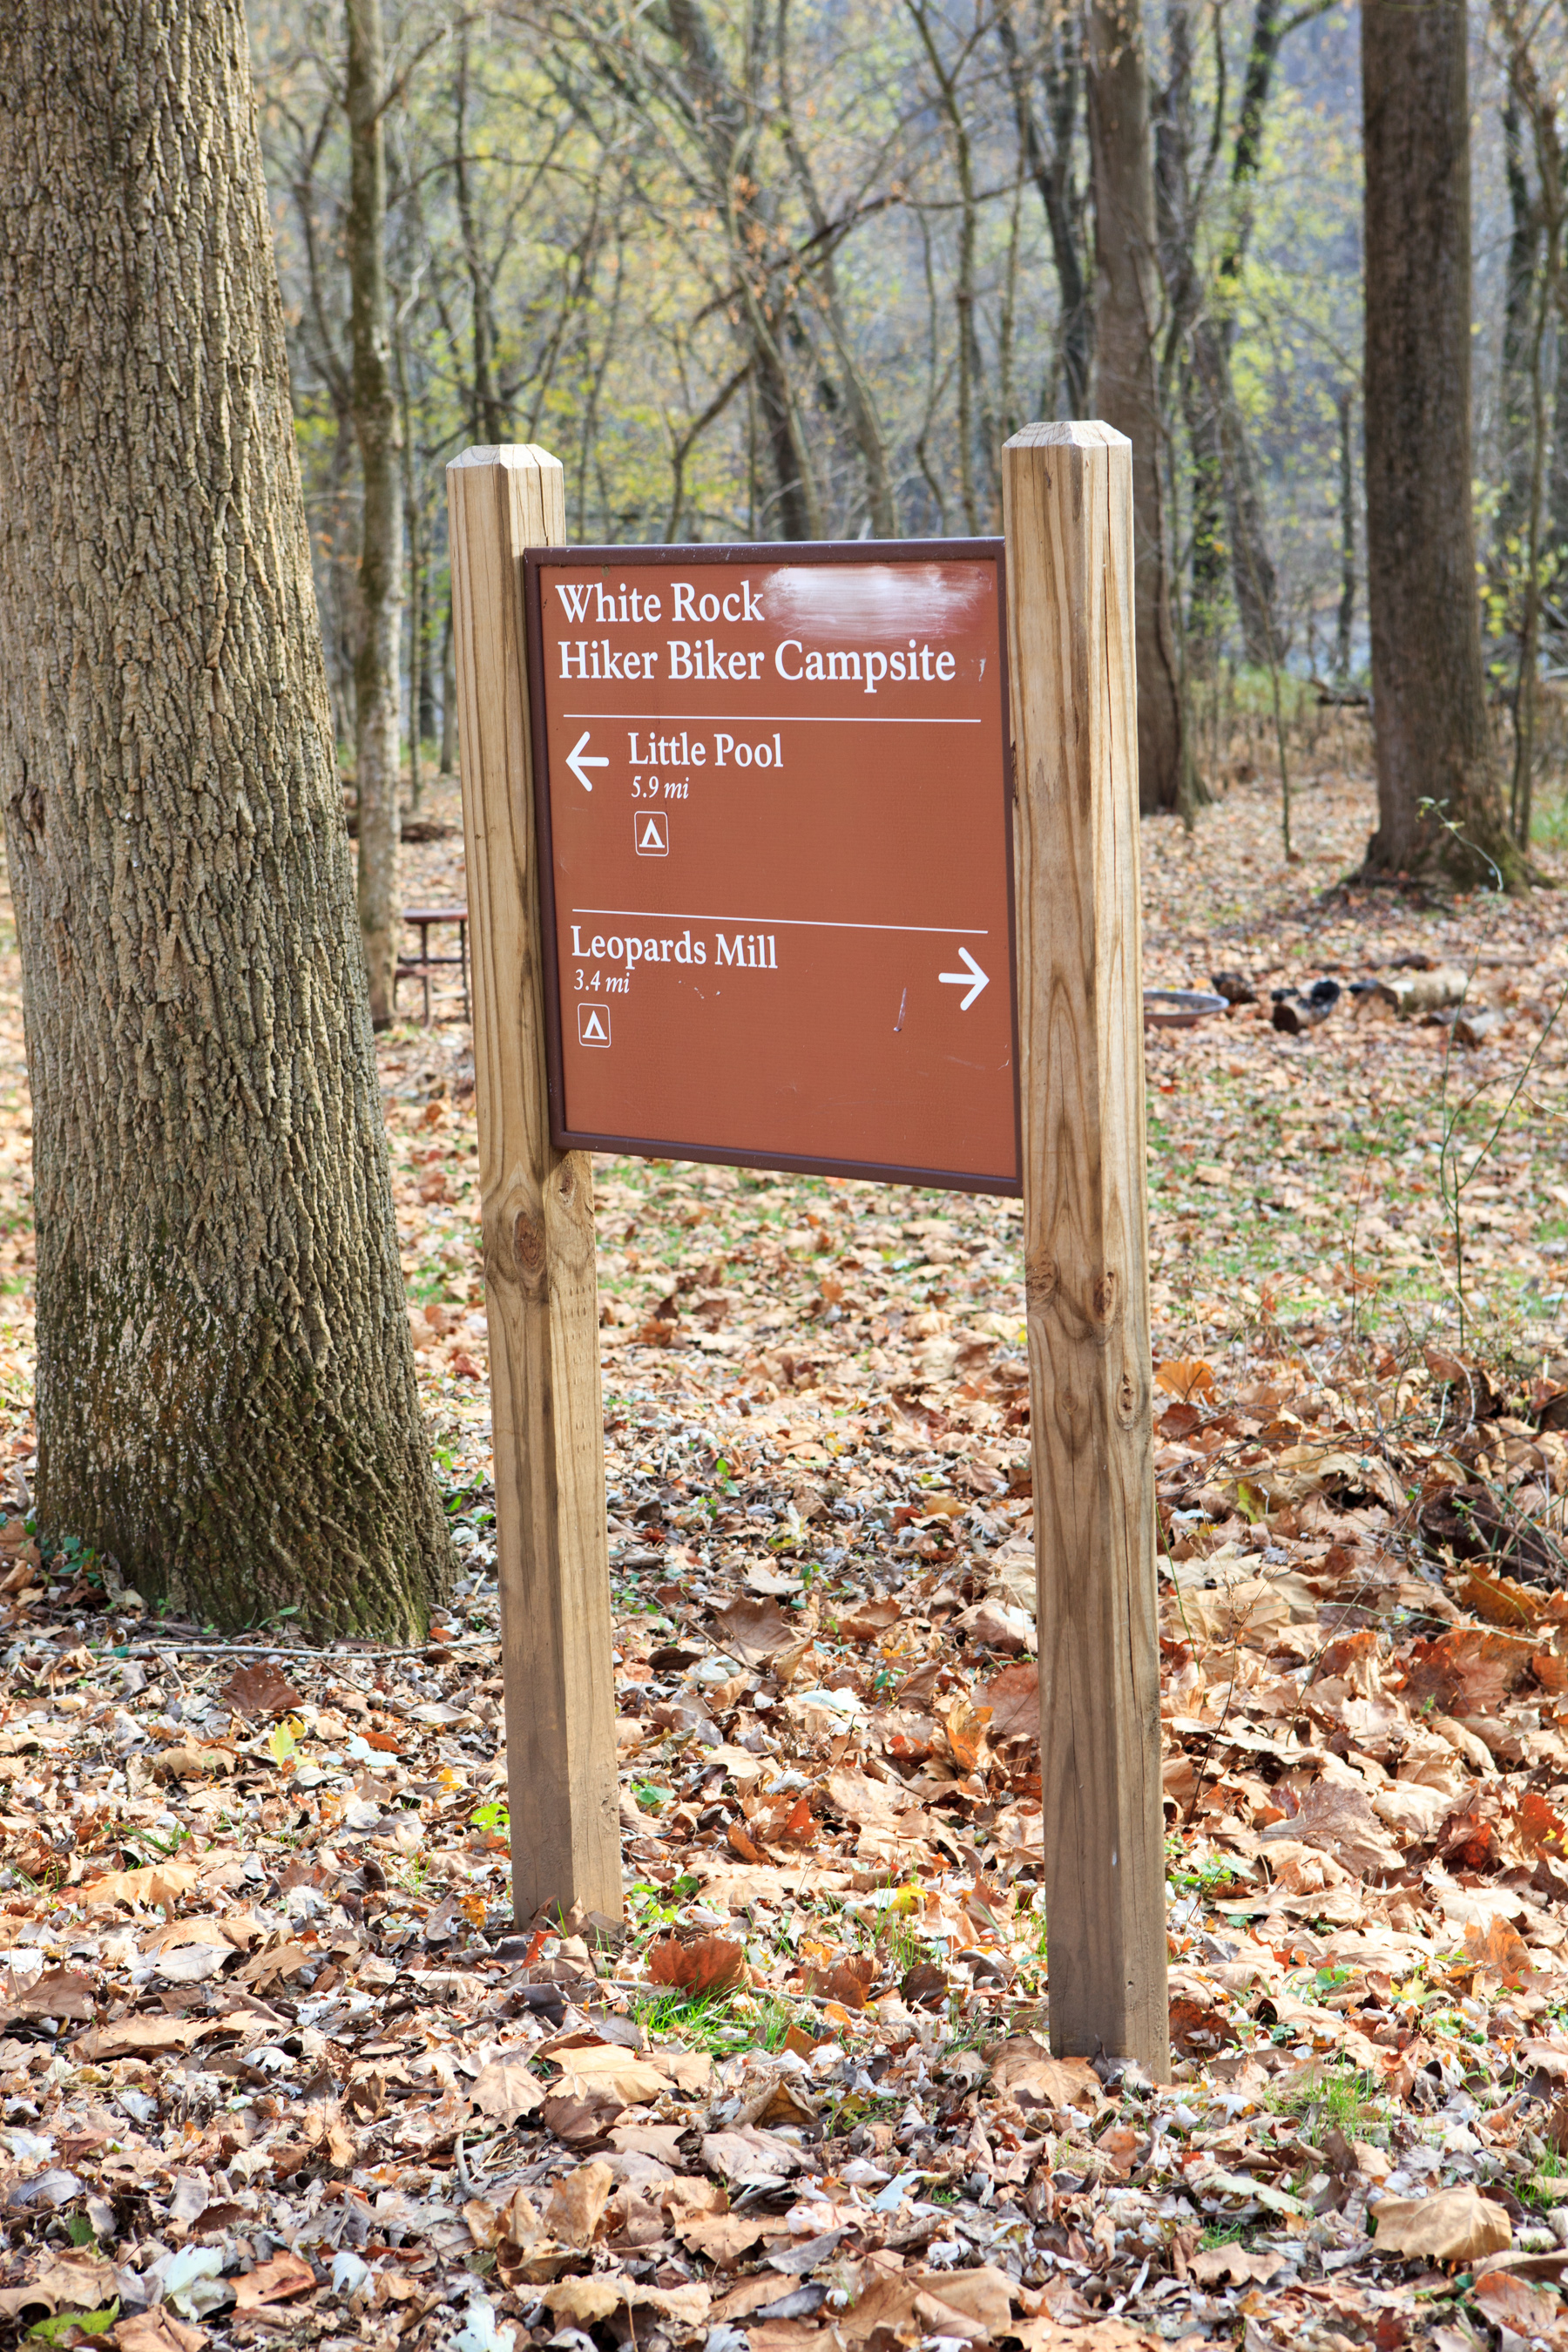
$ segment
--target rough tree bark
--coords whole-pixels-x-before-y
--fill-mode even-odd
[[[1467,20],[1463,0],[1363,0],[1362,14],[1365,270],[1364,420],[1368,588],[1379,822],[1366,855],[1368,870],[1413,873],[1439,868],[1462,884],[1486,877],[1494,865],[1511,880],[1522,870],[1503,821],[1486,713],[1471,493],[1469,121],[1467,90]]]
[[[373,1024],[381,1029],[392,1023],[401,920],[398,883],[400,751],[399,672],[402,614],[402,532],[399,413],[392,364],[385,264],[386,184],[384,121],[384,48],[380,0],[346,0],[347,68],[346,93],[351,153],[351,184],[345,237],[351,289],[352,407],[362,471],[362,535],[358,580],[360,632],[354,660],[359,909]]]
[[[0,801],[18,922],[35,1120],[40,1514],[49,1533],[75,1532],[116,1560],[133,1584],[233,1627],[294,1605],[309,1628],[418,1633],[447,1578],[450,1553],[421,1429],[293,433],[285,349],[240,0],[14,0],[0,34]]]
[[[1089,11],[1088,65],[1089,140],[1096,218],[1096,350],[1099,415],[1132,442],[1137,692],[1141,805],[1146,811],[1181,807],[1188,797],[1179,675],[1170,605],[1169,555],[1163,509],[1157,340],[1161,308],[1155,240],[1155,213],[1147,68],[1138,0],[1093,0]]]

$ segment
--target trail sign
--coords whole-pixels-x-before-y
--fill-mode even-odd
[[[876,547],[568,548],[531,551],[526,560],[531,699],[535,736],[552,1129],[556,1144],[847,1174],[1010,1194],[1020,1192],[1002,541]],[[613,1011],[613,1021],[584,1019],[584,1003]]]
[[[520,1918],[622,1921],[622,1891],[592,1160],[576,1143],[659,1144],[672,1155],[836,1168],[1021,1192],[1038,1612],[1042,1816],[1051,2043],[1058,2055],[1125,2054],[1163,2080],[1169,2062],[1142,1066],[1131,445],[1102,425],[1028,425],[1003,450],[1007,615],[996,542],[891,548],[566,551],[563,467],[539,448],[469,449],[447,467],[455,653],[461,745],[514,1898]],[[1007,646],[1016,799],[1004,772],[1002,645]],[[575,591],[572,628],[542,625],[558,585]],[[1009,851],[1016,861],[1018,922],[1011,939]]]

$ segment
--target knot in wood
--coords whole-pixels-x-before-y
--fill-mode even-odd
[[[1107,1266],[1101,1268],[1093,1284],[1090,1308],[1093,1321],[1103,1336],[1116,1321],[1119,1312],[1119,1286],[1117,1271],[1114,1267]]]
[[[1115,1409],[1119,1422],[1125,1428],[1132,1428],[1138,1417],[1140,1401],[1138,1385],[1130,1369],[1124,1366],[1116,1390]]]
[[[1027,1307],[1041,1310],[1049,1306],[1056,1296],[1059,1281],[1059,1268],[1049,1250],[1042,1250],[1026,1261],[1026,1293]]]
[[[545,1282],[545,1237],[542,1221],[520,1209],[514,1219],[512,1234],[513,1259],[520,1280],[531,1295],[542,1295]]]

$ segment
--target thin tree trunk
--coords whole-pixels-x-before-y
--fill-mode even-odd
[[[868,514],[873,535],[882,540],[898,536],[898,521],[885,442],[870,390],[856,358],[839,289],[829,220],[810,163],[799,140],[795,121],[789,63],[788,0],[779,0],[776,18],[780,93],[780,130],[793,172],[823,252],[818,270],[828,328],[843,379],[852,427],[866,471]]]
[[[1518,541],[1529,503],[1531,437],[1531,352],[1541,235],[1540,218],[1529,187],[1522,146],[1522,129],[1516,93],[1510,87],[1501,111],[1506,180],[1511,221],[1505,271],[1500,395],[1501,482],[1496,525],[1497,558],[1505,569],[1519,558]]]
[[[230,1627],[296,1607],[310,1630],[419,1634],[451,1562],[421,1427],[336,771],[240,0],[15,0],[0,21],[0,183],[8,192],[0,273],[0,792],[19,934],[35,1123],[40,1518],[50,1536],[77,1535],[115,1560],[136,1588]]]
[[[954,297],[958,328],[956,394],[960,484],[966,530],[972,535],[979,531],[980,520],[975,469],[976,446],[974,401],[982,375],[975,322],[975,264],[977,227],[971,141],[955,80],[943,60],[924,0],[905,0],[936,83],[952,140],[958,194],[959,222],[957,279]]]
[[[390,358],[385,259],[385,169],[383,109],[384,61],[380,0],[346,0],[347,95],[351,153],[351,191],[345,232],[351,289],[352,392],[355,431],[361,456],[363,502],[359,575],[361,633],[354,667],[358,823],[358,899],[373,1024],[384,1029],[394,1018],[395,977],[401,926],[398,877],[400,750],[399,706],[402,549],[399,416]]]
[[[1494,0],[1493,15],[1507,48],[1510,100],[1523,106],[1531,125],[1539,193],[1532,215],[1540,231],[1540,285],[1531,284],[1530,330],[1524,359],[1529,404],[1528,466],[1523,534],[1524,581],[1515,713],[1515,753],[1509,813],[1515,843],[1528,856],[1531,826],[1537,728],[1541,627],[1543,604],[1542,551],[1548,457],[1544,346],[1547,329],[1555,310],[1561,276],[1564,201],[1563,157],[1555,90],[1542,85],[1534,55],[1533,25],[1520,15],[1515,0]]]
[[[444,777],[452,777],[458,771],[458,739],[456,708],[455,643],[451,597],[448,590],[447,618],[443,635],[441,715],[439,772]]]
[[[485,446],[500,446],[507,438],[505,413],[497,394],[493,371],[494,339],[489,285],[484,268],[474,211],[468,145],[468,110],[469,58],[469,20],[466,15],[459,20],[454,97],[456,116],[453,171],[460,234],[470,293],[472,348],[470,402],[472,438]]]
[[[1033,100],[1031,61],[1022,53],[1009,0],[1000,0],[995,23],[1005,58],[1027,169],[1040,196],[1047,221],[1058,285],[1061,359],[1068,418],[1086,418],[1089,413],[1092,320],[1073,179],[1073,151],[1080,83],[1076,9],[1042,0],[1040,49],[1050,62],[1043,65],[1050,144],[1042,132]]]
[[[1467,18],[1463,0],[1362,0],[1362,51],[1365,195],[1365,467],[1374,740],[1380,822],[1367,850],[1368,868],[1407,874],[1440,867],[1461,883],[1521,872],[1503,820],[1486,714],[1471,500],[1469,120],[1467,89]]]
[[[423,787],[421,731],[423,720],[422,687],[426,670],[425,601],[426,577],[423,520],[415,473],[411,401],[409,392],[405,341],[399,316],[395,342],[400,428],[400,473],[407,545],[409,641],[408,667],[409,813],[418,813]]]
[[[1356,593],[1356,531],[1354,458],[1352,435],[1353,391],[1347,384],[1336,394],[1339,432],[1339,488],[1341,538],[1341,594],[1337,611],[1334,663],[1334,680],[1342,684],[1349,677],[1352,657],[1352,641]]]
[[[1135,551],[1135,616],[1141,803],[1145,811],[1183,807],[1188,797],[1181,699],[1170,604],[1169,563],[1163,513],[1157,340],[1160,315],[1147,71],[1138,0],[1092,0],[1089,18],[1089,122],[1096,213],[1098,406],[1102,418],[1132,442]]]

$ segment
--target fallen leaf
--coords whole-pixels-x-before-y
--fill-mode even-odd
[[[650,2103],[670,2088],[670,2076],[657,2064],[616,2044],[605,2043],[548,2051],[543,2053],[562,2070],[561,2080],[552,2088],[572,2097],[600,2092],[613,2095],[622,2106]]]
[[[727,1991],[747,1981],[749,1972],[742,1945],[716,1936],[702,1937],[685,1944],[672,1935],[653,1945],[647,1954],[647,1974],[650,1982],[679,1988],[692,1999]]]
[[[1059,2108],[1082,2107],[1093,2114],[1104,2098],[1098,2078],[1086,2059],[1058,2060],[1030,2037],[1012,2037],[990,2053],[993,2081],[997,2090],[1016,2099],[1021,2106],[1032,2105]]]
[[[47,2260],[35,2278],[27,2284],[0,2290],[0,2317],[16,2319],[30,2308],[51,2315],[63,2310],[88,2310],[100,2308],[111,2302],[117,2291],[114,2266],[104,2258],[85,2252]]]
[[[904,1614],[903,1604],[890,1596],[864,1602],[837,1621],[838,1633],[860,1643],[869,1643],[900,1622]]]
[[[121,2320],[105,2341],[113,2343],[119,2352],[201,2352],[209,2341],[209,2332],[195,2323],[178,2319],[161,2303],[148,2310]]]
[[[0,2009],[14,2017],[35,2016],[87,2021],[95,2014],[91,1978],[62,1967],[43,1971],[28,1984],[16,1984],[6,1976],[0,1979]]]
[[[157,1758],[154,1767],[155,1777],[161,1780],[212,1780],[232,1774],[237,1767],[237,1759],[228,1750],[178,1744],[164,1749]]]
[[[1253,2283],[1265,2285],[1282,2270],[1290,2268],[1286,2255],[1264,2250],[1255,2251],[1235,2242],[1194,2251],[1189,2258],[1189,2272],[1201,2284],[1211,2286],[1224,2282],[1242,2285]]]
[[[619,2282],[608,2277],[581,2277],[558,2281],[543,2289],[543,2300],[554,2319],[582,2326],[607,2318],[624,2304],[631,2282]]]
[[[1468,2263],[1485,2254],[1507,2250],[1512,2243],[1511,2224],[1507,2210],[1466,2184],[1420,2198],[1384,2199],[1371,2210],[1378,2252],[1436,2263]]]
[[[614,2186],[614,2175],[608,2164],[595,2161],[582,2165],[553,2185],[543,2203],[541,2216],[546,2231],[564,2243],[584,2248],[592,2242]]]
[[[235,2279],[236,2310],[243,2314],[314,2289],[316,2281],[310,2263],[285,2249],[254,2270]]]
[[[986,1736],[994,1747],[1010,1740],[1038,1741],[1040,1731],[1039,1672],[1037,1663],[1010,1664],[976,1690],[976,1696],[990,1710],[991,1718]]]
[[[203,2032],[212,2030],[207,2021],[153,2014],[132,2017],[91,2030],[76,2040],[72,2051],[81,2063],[100,2063],[120,2057],[153,2054],[159,2052],[188,2048]]]
[[[199,1880],[202,1873],[197,1865],[163,1862],[126,1871],[111,1872],[83,1885],[78,1892],[81,1901],[89,1905],[124,1904],[134,1906],[151,1906],[171,1909]]]
[[[798,1641],[803,1628],[800,1616],[783,1611],[774,1598],[740,1596],[712,1612],[715,1622],[721,1632],[725,1647],[748,1664],[763,1664],[780,1655]]]
[[[853,1953],[825,1967],[811,1966],[807,1971],[807,1990],[817,1996],[840,2002],[851,2011],[865,2008],[876,1973],[876,1964],[868,1955]]]
[[[1162,1392],[1184,1402],[1198,1394],[1212,1394],[1216,1384],[1213,1367],[1205,1359],[1173,1360],[1163,1362],[1154,1372],[1154,1386]]]
[[[1493,1978],[1503,1986],[1517,1989],[1534,1966],[1522,1937],[1502,1919],[1495,1919],[1483,1928],[1478,1922],[1467,1926],[1463,1933],[1466,1962]]]
[[[487,2063],[474,2079],[469,2095],[473,2104],[480,2112],[506,2125],[538,2110],[546,2096],[544,2087],[530,2069],[526,2052],[501,2054]]]
[[[1494,2269],[1479,2277],[1471,2292],[1471,2299],[1495,2326],[1523,2338],[1560,2346],[1563,2339],[1564,2307],[1558,2296],[1542,2292],[1507,2272]]]
[[[275,1663],[265,1661],[240,1666],[221,1687],[221,1696],[235,1711],[251,1719],[289,1713],[302,1705],[301,1695]]]

